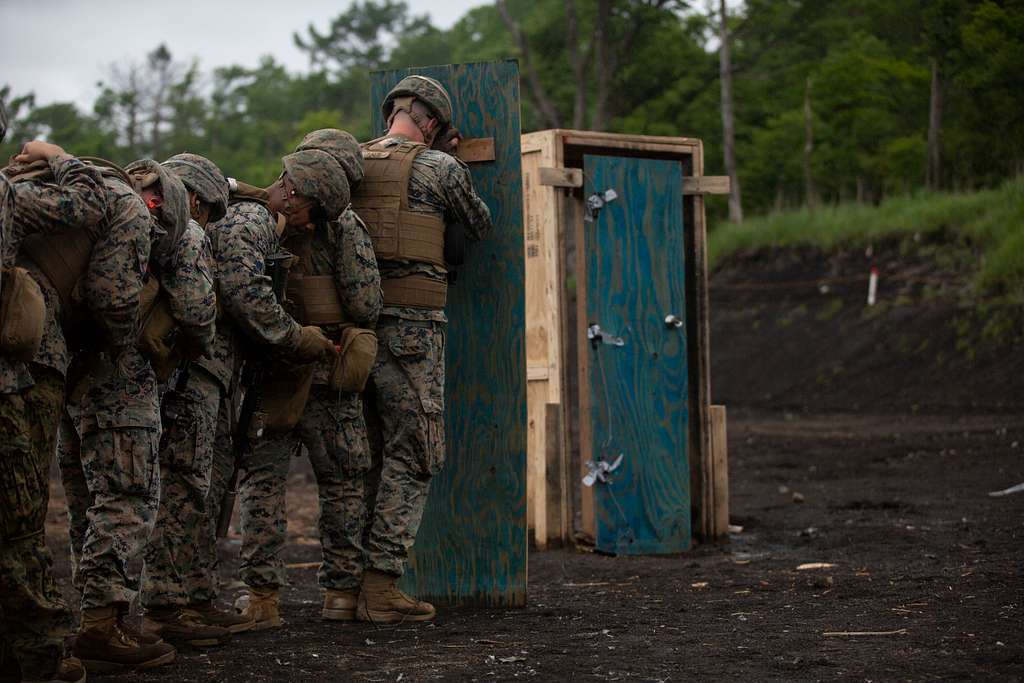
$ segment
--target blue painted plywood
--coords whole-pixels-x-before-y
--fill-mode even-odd
[[[596,548],[616,554],[659,554],[686,551],[691,544],[690,489],[688,457],[688,386],[686,328],[665,325],[667,314],[686,321],[682,171],[680,162],[586,155],[584,159],[585,195],[613,189],[619,196],[600,210],[595,222],[584,225],[588,325],[599,324],[607,341],[611,336],[621,337],[622,345],[599,343],[588,346],[593,454],[583,454],[612,463],[622,454],[621,466],[595,485]]]
[[[526,384],[522,192],[518,64],[513,61],[428,67],[372,73],[371,85],[374,131],[383,130],[378,103],[403,76],[416,73],[436,78],[451,91],[455,122],[465,138],[495,138],[496,160],[470,165],[475,188],[490,208],[495,226],[494,233],[482,243],[471,245],[466,264],[459,268],[458,281],[449,288],[446,381],[446,435],[448,448],[446,468],[433,480],[430,496],[404,585],[422,598],[450,605],[525,605],[527,566],[526,467]]]

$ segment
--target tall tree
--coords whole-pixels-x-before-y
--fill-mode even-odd
[[[741,223],[743,219],[740,185],[737,171],[735,147],[735,123],[733,107],[732,69],[730,51],[730,40],[727,9],[725,0],[719,0],[719,51],[721,102],[721,112],[723,136],[723,153],[726,172],[730,179],[729,210],[729,220],[735,223]]]

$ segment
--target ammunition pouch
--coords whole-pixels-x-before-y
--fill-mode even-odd
[[[151,277],[145,283],[140,299],[140,317],[142,323],[138,346],[141,353],[150,361],[157,379],[161,383],[168,381],[182,359],[180,353],[174,344],[173,333],[178,325],[172,314],[168,297],[161,287],[158,277]]]
[[[364,178],[352,196],[352,207],[366,224],[378,260],[405,261],[445,266],[445,223],[441,215],[409,211],[408,188],[414,160],[427,147],[421,143],[404,142],[393,146],[370,143],[363,146]]]
[[[331,372],[329,385],[332,390],[344,392],[358,393],[364,390],[376,359],[378,343],[376,333],[368,329],[349,327],[343,330],[339,346],[340,350]]]
[[[310,394],[316,368],[316,363],[297,365],[278,363],[267,376],[263,385],[259,414],[254,417],[254,423],[259,423],[263,432],[277,433],[290,431],[297,425],[302,416]]]
[[[43,337],[46,313],[45,301],[40,287],[25,269],[17,267],[3,268],[0,290],[0,351],[16,360],[31,361],[38,351]]]
[[[384,306],[389,306],[419,308],[440,310],[445,308],[446,303],[447,283],[420,275],[405,276],[407,277],[385,279],[381,282]]]

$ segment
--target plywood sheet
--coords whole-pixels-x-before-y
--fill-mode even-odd
[[[514,61],[453,65],[375,72],[370,80],[374,130],[382,130],[378,104],[390,88],[410,72],[437,78],[449,89],[453,99],[455,123],[466,138],[494,138],[495,159],[470,165],[475,187],[491,209],[496,231],[483,242],[470,246],[466,264],[459,269],[458,282],[449,289],[448,309],[446,409],[447,467],[435,478],[404,586],[423,598],[449,605],[525,605],[527,571],[526,460],[527,421],[524,295],[523,228],[518,65]]]

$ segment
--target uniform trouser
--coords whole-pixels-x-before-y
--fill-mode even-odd
[[[51,575],[52,561],[45,542],[44,527],[49,497],[49,470],[56,442],[56,427],[63,401],[64,382],[60,374],[51,369],[35,365],[32,370],[36,385],[19,393],[0,394],[0,630],[13,651],[25,678],[50,678],[63,656],[64,639],[70,631],[71,615]]]
[[[231,404],[227,398],[222,398],[217,418],[216,438],[214,442],[213,459],[206,505],[207,513],[204,528],[197,541],[199,562],[205,571],[201,576],[197,575],[189,587],[190,603],[202,602],[216,599],[219,585],[218,580],[217,526],[224,495],[227,491],[234,468],[235,458],[232,446],[231,424],[229,414]]]
[[[141,556],[155,525],[160,491],[159,428],[155,426],[137,426],[129,423],[156,422],[149,415],[124,418],[124,424],[83,410],[74,424],[66,416],[61,432],[60,462],[62,478],[68,500],[75,584],[82,592],[82,609],[130,603],[138,592],[139,578],[130,563]],[[95,397],[114,399],[130,390],[137,405],[155,405],[155,386],[150,368],[130,358],[128,364],[120,366],[89,391]],[[117,374],[124,367],[134,371],[127,378]]]
[[[380,443],[372,476],[368,480],[365,504],[369,511],[368,527],[364,534],[365,566],[397,576],[403,573],[421,521],[432,477],[443,467],[445,456],[444,429],[445,323],[412,321],[387,316],[380,319],[377,330],[379,344],[377,358],[371,375],[373,404],[380,433],[372,441]]]
[[[211,585],[211,564],[215,564],[215,552],[211,562],[205,537],[210,527],[207,505],[221,392],[220,383],[202,367],[190,367],[184,388],[167,391],[163,397],[163,427],[160,444],[160,500],[155,529],[146,548],[142,601],[148,607],[171,605],[188,605],[199,588]]]
[[[253,451],[246,456],[240,490],[243,541],[240,572],[242,580],[252,588],[275,589],[285,584],[285,567],[282,555],[286,539],[286,516],[285,495],[290,458],[305,446],[317,480],[320,511],[319,528],[323,557],[318,576],[320,585],[326,589],[347,590],[359,587],[362,547],[360,539],[365,524],[363,480],[370,461],[361,400],[357,394],[335,392],[320,385],[314,387],[298,425],[290,432],[263,437],[253,442]]]

